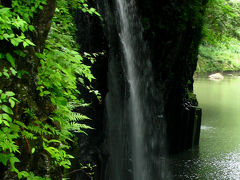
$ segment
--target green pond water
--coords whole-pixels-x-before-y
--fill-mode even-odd
[[[224,79],[219,81],[214,81],[210,80],[206,77],[195,79],[194,91],[198,98],[199,104],[203,111],[202,124],[201,128],[200,143],[199,147],[171,157],[170,164],[172,171],[173,179],[189,179],[193,180],[197,179],[204,180],[240,180],[240,78],[236,76],[234,77],[226,75]]]

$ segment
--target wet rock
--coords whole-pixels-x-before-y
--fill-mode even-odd
[[[219,73],[214,73],[216,74],[212,74],[208,76],[210,80],[223,80],[224,78],[224,76],[223,75]]]
[[[167,123],[167,127],[166,131],[168,146],[168,152],[175,153],[185,150],[199,144],[199,139],[201,119],[201,110],[197,107],[197,100],[191,98],[189,94],[193,93],[193,75],[197,64],[198,46],[200,42],[202,33],[202,21],[204,10],[205,0],[196,0],[190,1],[186,0],[180,1],[176,0],[164,1],[148,0],[136,0],[139,15],[143,25],[144,30],[143,37],[150,51],[148,56],[151,60],[154,76],[153,80],[156,84],[159,93],[156,93],[154,101],[160,104],[159,111],[164,111],[162,114]],[[129,94],[127,84],[124,79],[124,73],[121,62],[121,44],[119,40],[118,28],[115,21],[114,14],[116,9],[114,1],[101,0],[89,1],[93,7],[98,8],[103,16],[105,25],[101,25],[91,17],[85,18],[79,14],[77,18],[78,24],[78,35],[83,34],[79,38],[79,43],[84,51],[94,52],[103,50],[106,52],[104,57],[96,65],[93,70],[96,78],[96,88],[102,92],[103,96],[103,104],[99,105],[97,101],[93,101],[92,108],[87,114],[93,119],[92,124],[96,131],[89,133],[88,137],[81,137],[79,141],[81,149],[79,155],[79,162],[85,162],[87,157],[87,162],[94,162],[97,166],[95,173],[96,179],[107,180],[110,167],[108,163],[109,159],[109,144],[107,144],[107,131],[108,126],[104,113],[105,96],[108,92],[107,85],[107,80],[112,77],[106,77],[110,74],[107,66],[114,62],[109,62],[110,57],[116,59],[115,69],[118,80],[115,84],[120,90],[116,94],[115,102],[122,102],[117,100]],[[154,122],[156,127],[159,125],[158,117]],[[128,174],[130,179],[131,166],[128,171],[123,173]],[[163,102],[159,99],[161,92],[163,97]],[[81,176],[80,180],[88,179]],[[125,106],[124,102],[118,104]],[[124,128],[126,123],[121,123]],[[119,131],[119,126],[115,129]],[[149,133],[153,130],[149,128]],[[85,32],[89,33],[86,36]],[[123,117],[123,114],[118,115]]]

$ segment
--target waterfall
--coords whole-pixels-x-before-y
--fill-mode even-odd
[[[162,107],[162,94],[155,86],[152,70],[152,67],[147,46],[143,38],[143,28],[137,13],[136,5],[134,0],[115,0],[115,4],[116,10],[114,16],[117,23],[117,31],[121,49],[120,58],[116,54],[112,53],[110,58],[108,80],[108,87],[109,91],[106,98],[107,115],[108,123],[108,140],[110,151],[110,158],[108,166],[109,174],[105,179],[114,180],[158,180],[165,179],[168,175],[165,150],[165,136],[164,117]],[[110,42],[110,49],[113,48]],[[112,36],[109,41],[113,41]],[[124,82],[120,81],[124,78]],[[121,58],[121,62],[118,61]]]
[[[140,45],[136,44],[136,39],[141,42],[138,42],[143,45],[144,43],[141,36],[141,28],[139,33],[135,28],[139,28],[142,26],[136,16],[136,10],[134,5],[134,1],[131,1],[127,4],[126,1],[121,0],[117,0],[117,8],[119,13],[120,25],[121,28],[120,33],[120,40],[121,40],[124,57],[127,76],[127,82],[128,80],[130,90],[129,105],[130,110],[129,115],[129,120],[131,121],[130,125],[132,143],[132,154],[133,174],[134,180],[142,180],[146,179],[146,161],[144,153],[144,147],[143,140],[144,132],[143,125],[144,119],[143,115],[144,105],[141,99],[142,94],[140,94],[141,83],[141,79],[140,73],[138,67],[140,59],[139,55],[135,53],[137,53],[134,48]],[[143,47],[142,51],[145,52],[145,48]]]

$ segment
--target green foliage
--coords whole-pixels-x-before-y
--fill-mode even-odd
[[[38,9],[42,9],[44,7],[41,5],[46,4],[45,0],[32,1],[34,0],[29,1],[27,0],[20,1],[14,0],[12,2],[12,10],[11,8],[7,8],[0,5],[0,40],[5,40],[10,41],[12,45],[16,47],[20,45],[24,46],[23,47],[31,46],[35,45],[26,37],[25,32],[30,31],[34,31],[34,26],[30,24],[30,20],[33,16],[33,15]],[[13,64],[11,60],[11,65],[14,65]],[[7,59],[9,61],[8,56]],[[15,33],[18,32],[20,33]]]
[[[240,41],[240,33],[239,29],[240,23],[238,19],[240,18],[240,3],[231,1],[219,0],[210,0],[208,4],[205,19],[205,24],[203,28],[203,39],[202,44],[199,49],[199,60],[196,73],[206,72],[233,71],[240,70],[240,53],[239,49]]]
[[[25,138],[26,140],[31,139],[37,139],[32,130],[26,126],[21,120],[15,118],[15,112],[14,108],[19,101],[14,97],[15,93],[11,91],[6,91],[0,90],[0,97],[1,95],[0,104],[0,162],[4,165],[10,164],[11,168],[11,171],[18,173],[18,177],[20,180],[23,176],[28,179],[33,179],[34,175],[31,173],[25,172],[21,172],[17,169],[15,164],[20,163],[18,156],[21,151],[17,143],[20,139]],[[12,8],[7,8],[0,5],[0,40],[9,42],[14,47],[19,49],[34,45],[27,37],[28,32],[34,31],[34,27],[30,24],[30,20],[33,16],[33,15],[37,10],[42,8],[42,4],[46,4],[46,1],[22,1],[12,0]],[[14,50],[13,53],[7,52],[3,49],[1,49],[1,59],[5,59],[9,63],[10,67],[1,67],[0,78],[5,78],[10,79],[15,77],[18,73],[15,68],[16,68],[14,53],[20,56],[24,56],[24,53],[20,50]]]
[[[79,106],[86,106],[83,98],[77,89],[77,85],[81,84],[94,93],[100,98],[98,91],[92,89],[89,84],[94,78],[88,65],[83,64],[83,59],[89,59],[93,64],[98,53],[91,55],[87,53],[83,55],[79,54],[75,40],[75,24],[71,13],[73,9],[79,8],[84,12],[101,17],[99,13],[93,8],[89,8],[85,0],[79,0],[70,1],[58,0],[56,12],[52,20],[52,26],[45,44],[44,52],[35,54],[40,60],[40,64],[38,68],[38,85],[37,89],[41,98],[49,100],[48,111],[52,109],[45,119],[40,119],[37,114],[35,107],[24,107],[26,103],[18,101],[15,97],[18,92],[13,92],[4,87],[4,91],[0,89],[0,162],[5,166],[10,165],[11,171],[17,173],[19,179],[50,179],[37,176],[32,172],[22,171],[18,170],[20,162],[20,154],[25,153],[18,144],[21,141],[25,142],[31,156],[38,154],[44,154],[47,158],[49,162],[50,172],[61,167],[68,169],[71,165],[71,160],[73,156],[66,152],[70,147],[68,143],[72,140],[74,133],[85,133],[85,129],[93,129],[89,126],[78,121],[89,120],[87,116],[74,112],[75,108]],[[0,41],[7,42],[12,46],[11,50],[0,49],[0,60],[4,60],[0,68],[0,78],[9,79],[20,78],[29,72],[18,69],[16,61],[20,58],[24,59],[26,55],[24,50],[31,46],[35,46],[29,37],[31,33],[35,33],[35,28],[32,23],[35,14],[42,9],[46,4],[46,0],[12,0],[12,8],[2,6],[0,0]],[[24,111],[23,119],[17,117],[17,106],[23,106]]]
[[[0,162],[2,162],[6,166],[8,161],[9,162],[11,166],[12,171],[18,172],[18,171],[15,167],[15,163],[20,161],[15,155],[15,153],[20,153],[19,148],[16,143],[15,140],[19,138],[20,131],[20,127],[17,123],[17,121],[14,121],[13,116],[13,111],[12,109],[18,101],[14,97],[14,93],[10,91],[2,92],[4,91],[0,90],[0,97],[1,95],[0,104]]]
[[[236,29],[235,27],[240,25],[238,21],[238,17],[240,17],[239,4],[240,3],[231,3],[231,1],[219,0],[210,0],[208,3],[206,10],[205,20],[205,24],[203,29],[203,33],[204,37],[203,42],[209,44],[213,44],[226,41],[230,38],[235,37],[236,39]]]
[[[72,3],[72,7],[76,9],[81,9],[84,13],[88,13],[92,15],[97,15],[102,21],[102,18],[100,14],[96,11],[96,9],[91,7],[90,9],[87,3],[87,0],[74,0],[70,3]]]
[[[81,170],[92,180],[93,180],[93,174],[94,176],[93,169],[97,167],[95,166],[97,165],[89,163],[84,165],[82,163],[81,166]]]
[[[199,55],[199,60],[197,68],[197,72],[215,72],[232,71],[236,71],[240,69],[240,54],[239,49],[240,43],[237,39],[233,39],[230,44],[226,47],[226,44],[221,44],[217,46],[205,45],[201,45],[199,49],[200,54]]]

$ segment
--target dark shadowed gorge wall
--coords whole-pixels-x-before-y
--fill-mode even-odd
[[[149,1],[137,0],[138,5],[145,31],[145,38],[149,45],[151,52],[151,57],[153,65],[156,82],[158,82],[159,89],[163,89],[164,93],[165,113],[167,122],[168,142],[170,152],[178,152],[191,147],[195,144],[198,144],[200,119],[201,113],[199,109],[194,107],[198,104],[193,93],[193,74],[196,68],[198,50],[198,46],[201,40],[202,20],[206,1],[202,0],[184,1],[180,1],[172,0],[167,2],[157,1]]]
[[[196,68],[197,61],[198,47],[201,39],[202,21],[205,5],[208,0],[171,0],[167,1],[145,0],[136,0],[138,11],[144,30],[144,38],[149,48],[149,55],[153,66],[154,80],[159,91],[163,92],[163,107],[160,107],[167,122],[167,133],[168,153],[174,153],[179,152],[190,148],[194,145],[198,145],[199,141],[201,118],[201,109],[197,108],[197,101],[193,91],[193,74]],[[80,147],[79,160],[82,163],[92,163],[97,165],[95,168],[95,179],[106,180],[107,162],[109,157],[107,139],[107,122],[105,116],[105,97],[108,92],[107,76],[109,75],[108,68],[110,61],[113,57],[118,60],[114,65],[117,71],[118,85],[124,92],[125,86],[121,58],[119,38],[117,31],[117,26],[118,22],[115,22],[114,15],[116,8],[113,1],[103,0],[89,2],[91,5],[100,11],[105,21],[102,22],[97,18],[77,12],[76,17],[76,21],[78,25],[78,31],[79,43],[83,52],[97,52],[104,51],[106,55],[98,57],[96,62],[93,67],[93,72],[96,78],[95,84],[95,88],[99,90],[103,97],[102,103],[100,103],[92,96],[85,92],[93,106],[86,113],[94,120],[90,123],[96,130],[90,131],[88,136],[79,138]],[[80,173],[77,179],[88,179],[86,174]],[[121,99],[123,92],[119,92],[119,97],[115,97]]]

